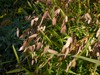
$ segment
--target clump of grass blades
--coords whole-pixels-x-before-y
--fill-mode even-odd
[[[100,45],[97,38],[99,37],[97,36],[96,38],[97,30],[99,29],[100,25],[99,26],[100,23],[98,22],[99,18],[98,16],[99,10],[97,10],[96,9],[97,13],[94,12],[95,10],[95,8],[92,9],[91,7],[97,7],[98,3],[96,4],[89,1],[91,0],[82,0],[84,1],[79,0],[75,1],[76,0],[68,0],[68,2],[62,1],[61,0],[57,1],[53,0],[49,2],[47,1],[42,2],[38,2],[41,6],[40,5],[41,10],[43,7],[44,11],[43,9],[44,14],[38,15],[35,16],[34,19],[31,20],[31,25],[29,29],[24,33],[24,31],[20,38],[22,39],[23,38],[29,33],[29,37],[24,40],[22,45],[20,49],[19,50],[24,52],[24,54],[28,58],[22,61],[28,60],[28,66],[30,66],[29,70],[32,71],[33,74],[55,74],[59,75],[66,74],[82,74],[84,75],[88,73],[89,74],[95,74],[99,75],[99,68],[98,68],[100,65],[100,54],[99,48],[100,50]],[[16,56],[18,63],[21,61]],[[100,36],[100,33],[98,33],[99,34]]]

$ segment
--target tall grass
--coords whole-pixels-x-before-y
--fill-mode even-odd
[[[22,34],[18,38],[24,41],[19,49],[13,46],[13,50],[18,64],[19,66],[17,69],[10,71],[7,72],[7,74],[12,73],[34,75],[81,75],[98,75],[100,74],[99,69],[100,71],[100,45],[99,41],[100,31],[99,29],[100,25],[99,20],[99,16],[100,10],[99,12],[100,1],[96,1],[92,0],[93,1],[87,0],[69,0],[65,1],[61,0],[50,0],[45,1],[41,1],[35,2],[33,4],[28,1],[27,2],[31,10],[34,10],[34,13],[36,13],[36,14],[32,14],[29,20],[28,21],[30,22],[29,27],[28,27],[22,31]],[[18,56],[17,51],[19,51],[17,50],[22,51],[21,55]]]

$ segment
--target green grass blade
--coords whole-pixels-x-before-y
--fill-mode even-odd
[[[28,69],[25,68],[21,65],[20,65],[23,70],[27,72],[26,73],[29,75],[32,75],[32,71],[31,73]]]
[[[4,62],[0,62],[0,66],[1,65],[7,64],[13,62],[15,61],[6,61]]]
[[[31,72],[25,68],[20,64],[20,61],[18,55],[14,46],[15,45],[12,45],[14,53],[16,57],[16,59],[18,63],[22,69],[23,70],[27,72],[25,73],[31,74]],[[9,72],[6,73],[9,73],[16,72],[16,68],[15,70],[13,70]],[[20,72],[20,69],[19,70]]]
[[[76,73],[70,70],[69,71],[68,70],[69,74],[76,75]]]
[[[43,31],[40,31],[44,37],[48,40],[48,41],[52,46],[52,44],[51,40],[47,37]]]
[[[83,56],[74,56],[74,57],[82,59],[96,64],[98,66],[100,66],[100,61],[95,59],[88,58]]]
[[[32,8],[32,7],[31,3],[27,0],[27,2],[30,8]]]
[[[62,9],[60,8],[61,9],[61,13],[64,18],[66,15]]]
[[[7,74],[16,73],[23,71],[23,69],[16,69],[6,72]]]
[[[18,55],[14,46],[15,45],[12,45],[15,56],[18,63],[19,65],[20,63],[20,61]]]

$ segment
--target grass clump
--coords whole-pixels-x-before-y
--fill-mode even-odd
[[[36,1],[32,4],[31,5],[30,1],[27,1],[30,8],[32,11],[34,8],[33,14],[26,16],[25,21],[27,21],[28,26],[24,28],[22,26],[18,27],[21,31],[22,32],[17,33],[18,40],[19,39],[23,41],[23,43],[20,43],[20,48],[13,43],[13,50],[16,57],[16,59],[18,63],[18,67],[14,70],[8,71],[7,74],[12,73],[19,73],[19,75],[22,71],[22,74],[34,75],[47,75],[45,74],[51,75],[55,74],[60,75],[70,75],[68,74],[75,75],[79,74],[85,75],[89,74],[89,75],[93,74],[94,75],[98,75],[100,74],[99,69],[100,71],[100,44],[99,40],[100,32],[99,13],[100,11],[98,10],[100,2],[98,1],[82,0],[70,0],[66,1],[58,0],[49,0],[45,1]],[[22,53],[21,55],[18,55],[19,52],[17,53],[18,50],[23,52]],[[19,31],[18,29],[17,32]]]

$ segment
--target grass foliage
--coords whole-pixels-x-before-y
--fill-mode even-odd
[[[2,75],[5,74],[9,75],[12,74],[20,75],[18,74],[27,75],[99,75],[100,73],[100,21],[100,11],[99,9],[100,5],[100,1],[98,0],[46,0],[41,1],[43,0],[32,1],[28,0],[24,2],[27,5],[21,5],[20,7],[16,7],[16,9],[9,15],[14,16],[16,17],[11,17],[11,19],[4,20],[5,16],[10,17],[6,15],[9,13],[4,11],[2,12],[6,12],[0,16],[1,21],[0,28],[1,29],[0,34],[0,43],[1,41],[0,48],[0,72]],[[16,0],[14,5],[19,4],[18,0]]]

